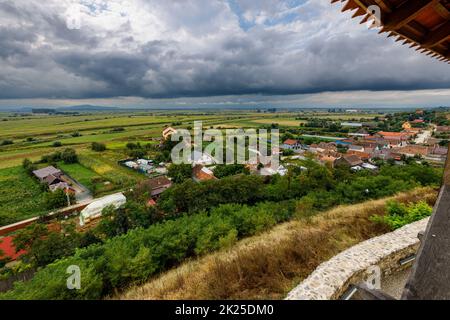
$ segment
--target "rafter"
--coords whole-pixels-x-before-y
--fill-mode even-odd
[[[440,44],[448,39],[450,39],[450,19],[438,28],[430,33],[423,41],[423,46],[429,48],[433,47],[439,44]]]
[[[389,15],[382,18],[383,23],[386,28],[392,30],[397,30],[399,29],[413,20],[425,10],[432,6],[436,5],[440,0],[415,0],[413,1],[408,1],[404,2],[401,6],[397,8]]]

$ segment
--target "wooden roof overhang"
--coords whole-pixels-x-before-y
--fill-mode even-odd
[[[398,41],[403,41],[403,44],[407,45],[421,52],[434,57],[440,60],[450,63],[450,0],[331,0],[332,4],[339,1],[345,3],[341,11],[354,10],[354,18],[363,16],[361,23],[365,23],[375,16],[368,9],[374,5],[380,8],[381,14],[379,23],[381,24],[380,33],[388,33],[388,37],[396,37]]]

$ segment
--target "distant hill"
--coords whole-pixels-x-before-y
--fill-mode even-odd
[[[101,111],[114,111],[121,110],[115,107],[106,107],[102,106],[86,105],[78,105],[76,106],[63,107],[56,109],[61,112],[66,111],[71,111],[69,112],[78,111],[84,112]]]

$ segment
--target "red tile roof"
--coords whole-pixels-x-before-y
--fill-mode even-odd
[[[289,145],[295,145],[299,143],[297,140],[291,139],[287,139],[284,143],[284,144]]]
[[[379,135],[381,135],[385,137],[407,137],[408,135],[403,132],[379,132]]]
[[[13,261],[16,260],[22,255],[26,253],[27,252],[23,250],[16,253],[15,247],[13,243],[13,237],[3,237],[5,238],[0,238],[0,249],[3,253],[3,254],[0,258],[1,259],[8,258]]]
[[[217,180],[217,179],[212,172],[212,171],[201,165],[196,165],[193,169],[193,176],[196,180],[201,181],[213,180]]]

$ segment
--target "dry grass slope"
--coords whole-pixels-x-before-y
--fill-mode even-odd
[[[424,200],[433,205],[436,200],[437,191],[430,188],[421,188],[389,198],[348,206],[341,206],[308,219],[289,222],[276,227],[269,232],[241,241],[232,248],[188,262],[156,278],[141,286],[132,287],[128,291],[111,298],[116,299],[277,299],[283,299],[290,290],[313,271],[318,265],[340,252],[360,242],[389,231],[382,226],[369,221],[369,216],[385,214],[386,200],[395,199],[402,202],[413,202]]]

